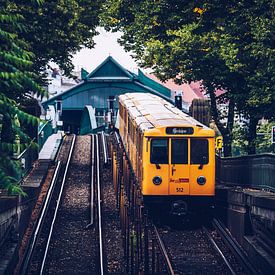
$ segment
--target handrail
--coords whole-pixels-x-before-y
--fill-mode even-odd
[[[49,123],[50,122],[53,120],[47,120],[46,122],[38,132],[38,136],[40,134]]]
[[[26,152],[31,146],[32,144],[36,139],[36,137],[34,138],[30,141],[30,144],[19,154],[21,155],[16,156],[11,157],[15,160],[19,160]]]
[[[216,154],[216,158],[223,160],[238,159],[246,158],[250,159],[264,157],[270,157],[275,158],[275,154],[273,153],[260,153],[260,154],[244,155],[234,156],[224,157],[220,157],[220,156]]]

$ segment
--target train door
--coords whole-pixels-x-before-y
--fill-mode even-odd
[[[189,146],[189,140],[186,138],[171,138],[169,142],[170,142],[170,159],[169,164],[170,162],[169,173],[169,195],[189,195],[190,191],[190,182],[189,159],[189,154],[188,150]]]
[[[190,195],[214,195],[215,177],[215,165],[214,142],[213,138],[209,139],[205,138],[190,138],[190,171],[191,175],[190,179],[192,183],[190,190]],[[210,155],[209,152],[213,152]]]

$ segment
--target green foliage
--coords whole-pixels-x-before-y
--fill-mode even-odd
[[[73,68],[72,59],[73,55],[83,47],[92,48],[94,44],[93,38],[97,33],[95,29],[98,24],[98,15],[101,5],[102,0],[87,1],[89,0],[57,0],[45,1],[40,5],[34,2],[22,0],[18,0],[11,8],[21,14],[24,18],[25,31],[21,35],[28,44],[31,52],[35,54],[36,58],[33,65],[35,72],[40,73],[44,71],[49,61],[55,62],[69,75]]]
[[[1,126],[0,137],[0,187],[8,189],[12,193],[22,193],[18,183],[21,173],[21,169],[20,164],[12,159],[13,153],[18,145],[14,143],[15,139],[20,139],[22,148],[28,146],[30,139],[22,130],[20,126],[20,122],[36,124],[39,119],[20,110],[20,102],[25,98],[30,96],[30,90],[38,95],[44,95],[44,90],[40,88],[34,80],[35,76],[31,71],[33,54],[29,51],[27,45],[24,40],[20,39],[19,35],[23,29],[22,20],[22,16],[10,12],[8,6],[0,4],[0,9],[0,96],[0,122]]]
[[[242,155],[246,155],[246,149],[248,145],[248,143],[243,137],[247,135],[247,131],[246,128],[239,126],[241,125],[236,125],[233,130],[233,134],[232,151],[232,155],[235,156]]]
[[[11,192],[20,193],[21,189],[17,182],[21,174],[21,165],[12,159],[14,151],[18,151],[19,141],[21,149],[37,146],[30,137],[31,130],[29,125],[37,126],[39,113],[37,109],[37,102],[33,102],[32,95],[41,96],[47,96],[46,92],[38,85],[44,82],[42,75],[49,61],[55,61],[68,75],[73,68],[72,61],[72,55],[84,46],[90,48],[94,46],[93,37],[96,33],[95,29],[98,22],[98,15],[101,5],[101,0],[90,1],[86,0],[54,0],[46,1],[40,0],[22,1],[5,0],[0,2],[0,188],[6,188]]]
[[[136,59],[145,67],[152,67],[155,73],[163,80],[174,78],[176,82],[201,81],[211,100],[212,116],[228,147],[228,153],[230,153],[230,144],[232,140],[232,134],[235,107],[250,121],[249,130],[250,134],[246,135],[248,144],[248,151],[252,152],[255,144],[257,122],[261,117],[271,118],[275,117],[274,70],[274,41],[271,31],[274,26],[274,1],[263,0],[259,1],[219,1],[178,1],[162,0],[156,1],[150,0],[142,1],[120,0],[122,1],[108,0],[104,5],[104,11],[102,15],[102,24],[108,29],[115,31],[119,30],[123,32],[120,42],[126,49],[133,51]],[[225,103],[229,105],[226,125],[221,123],[222,116],[218,109],[217,103]],[[221,97],[217,98],[215,92],[215,88],[221,88],[226,91]]]
[[[255,141],[256,151],[256,153],[275,153],[275,147],[273,143],[272,145],[271,138],[271,132],[272,128],[275,124],[275,121],[270,121],[272,122],[265,122],[261,124],[257,127],[257,137]],[[247,139],[242,138],[248,135],[248,128],[243,126],[238,125],[234,127],[233,132],[233,147],[232,151],[233,155],[243,155],[247,154],[249,145]]]
[[[260,125],[257,130],[256,149],[257,153],[275,153],[275,144],[272,144],[271,137],[272,126],[275,126],[275,121],[271,121],[271,122]]]

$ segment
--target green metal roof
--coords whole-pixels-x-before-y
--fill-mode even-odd
[[[124,77],[132,79],[133,77],[131,73],[130,73],[124,68],[114,59],[110,56],[104,60],[101,64],[86,77],[86,79],[91,79],[101,77],[101,78],[120,77]]]
[[[137,75],[125,69],[113,58],[109,56],[94,70],[89,74],[83,71],[82,77],[85,79],[73,87],[41,103],[45,107],[54,104],[56,100],[63,100],[63,106],[68,109],[82,109],[87,105],[91,104],[90,100],[91,96],[97,95],[98,101],[94,102],[93,108],[100,108],[103,106],[97,106],[101,100],[100,97],[106,97],[108,92],[111,95],[115,95],[127,92],[149,92],[157,95],[171,102],[173,101],[170,97],[171,91],[167,88],[147,77],[139,70]],[[76,103],[75,101],[80,101]]]

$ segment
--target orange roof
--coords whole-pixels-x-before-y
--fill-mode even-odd
[[[155,75],[151,74],[146,74],[146,76],[157,82],[171,90],[175,92],[175,94],[171,93],[174,95],[179,91],[183,91],[183,101],[191,104],[192,100],[196,98],[204,98],[203,90],[200,86],[200,82],[191,82],[190,84],[184,83],[180,85],[175,83],[172,79],[166,80],[168,81],[163,82],[156,77]]]

